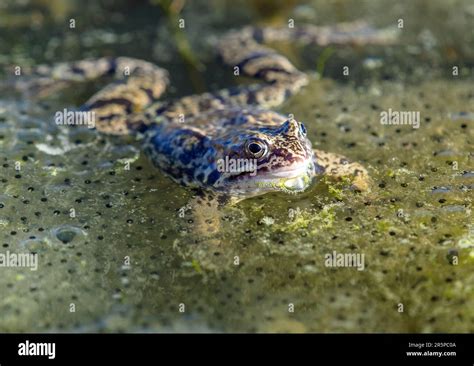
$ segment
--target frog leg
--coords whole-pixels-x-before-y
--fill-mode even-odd
[[[227,271],[234,264],[236,252],[239,248],[235,248],[229,237],[232,236],[232,230],[235,225],[241,226],[246,219],[245,215],[242,211],[235,207],[228,207],[229,203],[224,203],[229,198],[219,195],[221,194],[198,194],[189,201],[189,206],[184,209],[187,210],[185,215],[180,215],[178,222],[183,220],[186,231],[182,238],[175,241],[173,247],[180,256],[188,262],[191,262],[196,271],[202,275],[213,272],[217,274]],[[226,222],[230,211],[234,221],[230,222]],[[237,216],[233,215],[237,212]]]
[[[195,236],[197,241],[215,246],[222,245],[222,241],[219,235],[221,231],[223,215],[224,217],[223,208],[226,206],[232,205],[238,202],[238,199],[231,197],[227,195],[208,191],[199,191],[190,201],[186,207],[190,212],[192,219],[192,231]]]
[[[42,98],[78,82],[85,82],[112,75],[114,81],[95,94],[81,107],[81,111],[94,113],[96,127],[101,132],[120,135],[130,133],[141,128],[149,122],[145,115],[135,116],[163,94],[169,82],[167,71],[149,62],[133,58],[123,57],[111,58],[88,59],[75,62],[68,62],[51,65],[41,65],[33,69],[17,79],[14,85],[19,90],[34,97]]]
[[[229,32],[221,38],[217,45],[217,51],[224,64],[234,68],[234,75],[237,70],[241,74],[261,80],[263,84],[242,88],[238,88],[225,95],[225,91],[221,92],[228,102],[240,105],[257,105],[268,108],[278,106],[308,83],[308,76],[299,70],[290,62],[288,58],[271,48],[264,45],[266,43],[279,42],[300,43],[304,45],[311,45],[326,46],[331,44],[338,45],[364,45],[369,44],[380,45],[393,44],[398,36],[397,28],[376,29],[364,22],[343,23],[330,26],[322,26],[306,25],[291,27],[286,26],[276,27],[256,27],[250,26]]]
[[[329,153],[321,150],[313,149],[315,158],[314,160],[316,168],[316,173],[326,177],[334,181],[340,181],[347,179],[351,181],[352,188],[362,191],[369,190],[370,180],[367,170],[360,164],[356,162],[352,162],[347,158],[345,156],[333,153]]]

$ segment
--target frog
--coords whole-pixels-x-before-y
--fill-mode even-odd
[[[296,194],[304,191],[318,180],[325,179],[350,182],[349,188],[361,191],[369,190],[370,179],[367,169],[361,164],[342,155],[313,148],[307,132],[314,123],[304,123],[275,110],[307,85],[310,79],[308,74],[296,68],[287,57],[266,45],[276,41],[299,42],[305,45],[387,45],[396,41],[396,34],[390,28],[376,29],[364,22],[359,21],[326,26],[306,25],[297,27],[277,26],[248,26],[226,32],[214,45],[220,60],[240,75],[256,79],[256,83],[229,87],[224,89],[167,100],[161,99],[170,83],[170,75],[166,70],[151,62],[131,57],[103,57],[35,66],[14,82],[17,89],[36,98],[42,98],[78,83],[112,76],[113,81],[97,92],[78,108],[80,112],[95,114],[95,127],[99,133],[122,136],[127,135],[139,136],[145,153],[156,167],[177,183],[201,193],[196,202],[198,207],[209,206],[211,199],[217,206],[273,192]],[[228,169],[229,162],[245,162],[244,166]]]

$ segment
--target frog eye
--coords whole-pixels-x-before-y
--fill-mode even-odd
[[[304,136],[308,135],[307,134],[307,131],[305,125],[302,123],[299,124],[301,134]]]
[[[267,150],[267,145],[263,142],[255,140],[253,140],[246,143],[246,150],[248,154],[255,158],[260,158],[262,157],[266,154]]]

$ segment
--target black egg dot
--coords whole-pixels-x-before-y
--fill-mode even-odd
[[[352,217],[346,217],[345,220],[349,222],[352,221]]]

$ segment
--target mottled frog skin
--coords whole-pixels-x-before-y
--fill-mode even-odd
[[[149,62],[126,57],[91,59],[34,68],[27,77],[16,81],[16,87],[33,95],[40,97],[75,83],[110,75],[116,80],[94,95],[81,107],[81,111],[93,111],[96,116],[96,128],[103,133],[119,135],[137,134],[143,137],[144,150],[156,167],[181,184],[242,199],[278,190],[293,193],[305,190],[316,177],[326,176],[333,179],[349,178],[357,189],[363,190],[368,187],[368,173],[360,164],[351,162],[342,156],[313,149],[305,128],[312,128],[312,121],[306,125],[272,110],[300,90],[308,81],[307,75],[296,69],[286,57],[267,47],[262,43],[285,40],[319,45],[336,44],[386,44],[394,41],[394,33],[386,30],[376,30],[361,22],[324,27],[310,25],[297,28],[264,28],[248,27],[225,34],[216,46],[219,55],[223,62],[241,74],[261,80],[260,84],[235,87],[216,92],[190,96],[170,101],[159,101],[169,82],[167,71]],[[246,159],[256,163],[256,171],[234,171],[218,169],[219,159]]]
[[[305,189],[315,174],[315,156],[310,142],[306,137],[304,126],[293,119],[289,120],[285,117],[274,112],[257,109],[233,108],[211,112],[193,120],[192,127],[184,128],[177,122],[167,122],[155,127],[148,137],[145,150],[155,164],[171,176],[189,186],[208,187],[231,196],[246,196],[259,194],[278,189],[276,183],[281,180],[284,184],[280,187],[289,191]],[[219,171],[218,161],[225,161],[226,157],[235,161],[255,161],[257,174],[252,171]],[[208,123],[212,119],[216,123]]]

